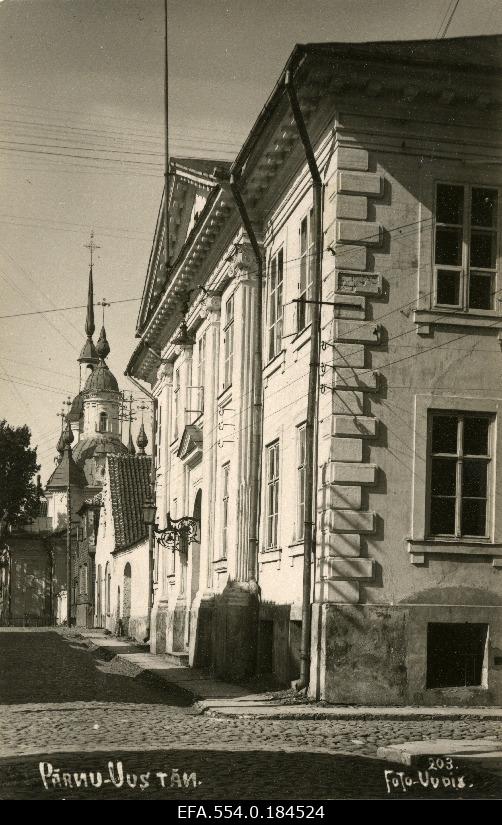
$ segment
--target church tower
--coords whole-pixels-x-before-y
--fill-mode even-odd
[[[81,372],[81,388],[73,400],[67,419],[74,437],[73,456],[74,462],[84,471],[86,482],[86,494],[93,494],[102,487],[105,460],[107,454],[127,454],[127,447],[121,442],[120,427],[120,412],[121,396],[116,378],[110,370],[106,362],[110,349],[103,323],[96,346],[93,340],[95,329],[93,291],[93,251],[97,249],[92,232],[89,247],[91,257],[89,274],[87,306],[85,324],[86,339],[78,360]],[[82,376],[82,367],[87,369]]]

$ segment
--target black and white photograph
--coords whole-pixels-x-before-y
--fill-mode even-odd
[[[0,800],[161,800],[174,821],[329,821],[338,800],[445,801],[502,799],[502,2],[496,0],[0,0]]]

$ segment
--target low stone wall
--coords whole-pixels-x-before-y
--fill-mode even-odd
[[[368,605],[313,604],[313,648],[317,653],[312,660],[311,686],[320,685],[318,698],[335,703],[370,705],[502,705],[502,659],[499,655],[502,647],[502,607],[486,605],[439,605],[417,604],[372,606]],[[467,687],[427,688],[427,631],[428,623],[478,623],[488,625],[486,665],[486,680],[481,686]]]

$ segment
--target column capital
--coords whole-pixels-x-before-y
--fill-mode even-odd
[[[199,310],[199,317],[204,319],[208,318],[211,320],[218,320],[221,309],[221,296],[214,292],[207,292],[202,299]]]
[[[173,362],[169,361],[162,361],[157,371],[157,381],[162,382],[164,381],[168,384],[172,384],[173,380],[173,374],[174,366]]]
[[[229,264],[228,275],[238,283],[243,281],[248,282],[257,282],[257,264],[253,248],[249,242],[240,242],[235,244],[231,254],[228,260]]]

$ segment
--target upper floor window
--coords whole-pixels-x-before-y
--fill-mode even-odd
[[[277,547],[278,543],[279,496],[279,441],[267,447],[266,463],[267,495],[266,508],[267,530],[266,528],[267,547],[272,548]]]
[[[300,540],[304,538],[305,528],[305,505],[306,453],[306,426],[304,424],[297,428],[297,517],[298,521],[297,532],[297,538]]]
[[[157,467],[159,467],[161,462],[161,455],[162,433],[162,407],[160,403],[156,406],[158,407],[157,426],[156,453],[157,463]]]
[[[489,532],[488,524],[489,508],[491,449],[491,420],[488,415],[465,413],[454,414],[449,413],[432,413],[430,417],[429,446],[429,487],[430,491],[429,514],[429,534],[436,536],[473,537],[487,537]]]
[[[99,416],[99,432],[103,433],[107,431],[107,422],[108,420],[106,412],[101,412]]]
[[[223,559],[227,559],[228,549],[228,539],[229,517],[229,494],[230,489],[229,485],[230,473],[230,463],[226,463],[222,468],[222,551],[221,555]]]
[[[498,191],[492,188],[439,183],[436,188],[434,261],[435,265],[435,305],[464,310],[491,310],[494,306],[495,279],[497,262]]]
[[[272,259],[270,268],[269,287],[268,316],[268,357],[270,361],[278,354],[281,348],[282,336],[283,308],[282,303],[283,281],[283,251],[281,248]]]
[[[178,438],[180,426],[179,422],[180,416],[180,370],[176,369],[174,373],[173,392],[173,414],[174,434],[173,432],[174,440]]]
[[[314,243],[314,229],[313,208],[301,221],[299,233],[300,269],[299,294],[299,301],[297,305],[297,331],[299,332],[307,326],[311,320],[311,306],[307,302],[311,300],[312,296],[312,284],[314,260],[313,261]]]
[[[197,408],[202,413],[204,409],[204,394],[205,372],[206,342],[206,337],[204,333],[199,339],[198,344],[198,362],[197,385],[197,392],[198,396],[197,403]]]
[[[224,377],[223,388],[225,389],[232,385],[233,363],[234,341],[234,297],[233,295],[226,301],[225,316],[224,339]]]

